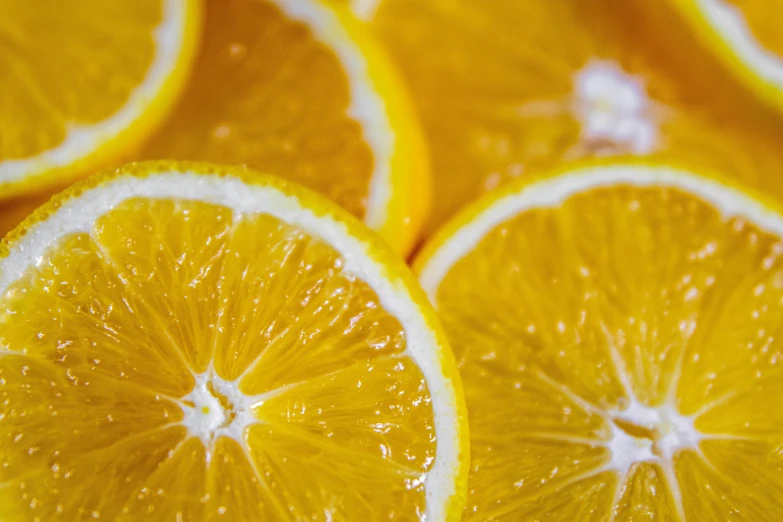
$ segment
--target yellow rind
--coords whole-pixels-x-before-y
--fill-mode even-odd
[[[783,205],[775,199],[760,191],[741,183],[736,179],[715,171],[684,161],[661,160],[656,158],[632,156],[618,156],[610,159],[590,158],[561,165],[556,168],[531,173],[525,177],[517,179],[496,189],[468,205],[442,227],[438,231],[424,246],[412,263],[413,272],[418,277],[437,251],[458,231],[473,221],[476,217],[493,206],[499,200],[519,192],[525,188],[538,182],[588,169],[607,167],[627,166],[631,168],[638,167],[663,167],[685,171],[697,177],[713,181],[742,193],[759,203],[766,209],[783,216]]]
[[[394,152],[390,166],[389,193],[383,223],[373,228],[399,253],[404,255],[410,252],[418,240],[429,212],[431,181],[429,156],[425,138],[403,80],[397,72],[390,58],[365,25],[361,23],[347,7],[340,3],[318,1],[334,12],[349,35],[366,59],[367,71],[374,91],[380,94],[391,129],[395,132]]]
[[[200,162],[164,161],[139,162],[94,175],[73,185],[36,210],[0,241],[0,260],[4,259],[37,224],[45,221],[65,203],[78,198],[82,194],[118,178],[129,177],[142,178],[159,173],[178,172],[236,178],[249,185],[271,187],[285,195],[294,198],[317,217],[329,217],[344,224],[349,234],[368,246],[366,253],[383,271],[385,278],[397,286],[402,286],[409,295],[434,336],[440,349],[438,353],[445,380],[454,392],[452,396],[457,414],[459,458],[454,464],[455,491],[444,510],[447,521],[460,521],[467,501],[467,483],[469,467],[469,439],[467,411],[459,371],[448,340],[435,311],[410,269],[386,241],[368,228],[357,218],[326,198],[308,189],[274,176],[259,173],[240,167],[229,167]]]
[[[699,39],[711,52],[718,61],[743,85],[763,102],[777,110],[783,115],[783,86],[777,87],[760,78],[757,70],[750,66],[738,56],[734,48],[711,24],[706,21],[701,11],[693,0],[668,0],[673,9],[686,21]],[[780,61],[783,65],[783,56]]]

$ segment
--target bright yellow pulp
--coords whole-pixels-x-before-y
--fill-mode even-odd
[[[783,518],[783,459],[781,455],[783,375],[779,337],[783,316],[783,240],[744,219],[724,219],[715,209],[696,197],[674,189],[619,186],[591,190],[570,197],[559,207],[528,210],[496,227],[448,271],[438,290],[436,303],[461,367],[471,427],[471,467],[467,520],[635,521],[648,520],[720,520],[774,521]],[[637,455],[624,465],[618,447]],[[660,419],[646,418],[655,411],[664,412]]]
[[[318,39],[306,22],[292,18],[271,0],[207,0],[206,5],[206,24],[203,42],[189,86],[180,104],[161,130],[153,136],[137,157],[145,159],[174,159],[207,161],[233,165],[240,164],[298,182],[325,195],[358,217],[365,218],[370,190],[377,159],[367,140],[368,130],[352,117],[351,101],[357,94],[338,55],[328,42]],[[391,197],[384,210],[389,226],[377,226],[395,248],[402,251],[409,249],[418,232],[423,212],[418,208],[396,214],[393,207],[422,206],[427,202],[417,195],[427,183],[426,159],[423,154],[387,166],[390,177],[384,187]],[[377,96],[388,95],[389,125],[401,125],[392,129],[398,151],[420,138],[401,124],[413,116],[391,102],[398,97],[397,86],[372,75],[384,70],[385,63],[365,56],[371,62],[364,73],[368,76],[352,81],[375,82],[371,88],[392,89]],[[327,12],[337,23],[337,30],[331,27],[332,39],[344,38],[341,43],[360,56],[366,52],[363,40],[350,25],[340,26],[341,20],[336,13]],[[323,16],[324,7],[315,0],[307,0],[298,7],[310,8],[312,16]],[[350,39],[340,35],[343,30]]]
[[[435,450],[433,414],[422,374],[405,352],[406,340],[400,323],[384,309],[372,288],[344,269],[345,260],[332,248],[295,227],[264,214],[235,215],[228,208],[197,202],[136,199],[127,201],[99,219],[92,231],[63,238],[0,299],[0,430],[0,517],[3,521],[100,519],[113,520],[225,520],[242,521],[325,518],[350,520],[417,519],[426,507],[421,478],[433,463]],[[198,379],[206,383],[199,403],[191,394]],[[239,396],[224,391],[234,385]]]
[[[68,159],[64,165],[56,166],[47,160],[40,163],[38,170],[25,179],[9,181],[2,176],[3,162],[31,159],[62,146],[70,132],[92,132],[107,120],[125,108],[130,96],[149,76],[157,51],[154,35],[164,19],[165,0],[83,0],[76,3],[51,2],[47,3],[0,0],[0,70],[2,74],[0,91],[0,201],[13,194],[32,191],[40,185],[56,185],[82,174],[99,164],[113,161],[141,139],[174,97],[195,40],[198,7],[195,1],[168,1],[179,6],[179,16],[186,17],[184,33],[169,51],[179,53],[177,71],[154,71],[170,76],[152,104],[116,137],[100,135],[94,149]]]
[[[531,1],[441,0],[381,0],[370,24],[393,54],[413,93],[431,148],[433,171],[433,209],[426,232],[431,233],[465,203],[509,180],[568,161],[586,157],[625,154],[670,158],[718,168],[783,197],[783,185],[769,172],[780,172],[783,166],[774,138],[783,134],[783,125],[765,120],[768,116],[751,100],[739,97],[740,90],[698,50],[692,31],[662,6],[667,2],[619,2],[612,0]]]
[[[0,160],[27,158],[53,148],[62,142],[70,125],[91,125],[105,120],[122,107],[132,91],[142,82],[155,55],[155,47],[152,31],[162,21],[162,4],[161,0],[143,0],[133,3],[99,0],[81,1],[78,10],[71,5],[55,2],[43,9],[36,3],[20,3],[13,0],[0,0],[0,37],[5,45],[0,45],[0,67],[4,72],[4,80],[0,86],[0,97],[5,100],[0,120],[4,137],[0,145]]]

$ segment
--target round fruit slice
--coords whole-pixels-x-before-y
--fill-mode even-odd
[[[97,518],[109,520],[306,520],[458,519],[464,504],[467,467],[467,428],[457,368],[434,313],[408,269],[377,237],[344,211],[308,191],[251,172],[195,164],[143,163],[80,183],[34,213],[0,245],[0,519],[5,521]]]
[[[461,214],[425,250],[417,266],[421,283],[438,310],[459,361],[471,428],[471,468],[466,516],[468,520],[634,521],[641,520],[780,520],[783,515],[783,458],[779,450],[783,429],[783,374],[779,334],[783,320],[783,216],[737,190],[667,165],[591,164],[527,185],[511,184]]]
[[[783,34],[780,30],[780,16],[783,12],[779,3],[762,0],[673,0],[672,5],[679,9],[700,36],[715,50],[715,54],[736,73],[739,79],[747,84],[763,97],[777,106],[783,109]]]
[[[769,172],[770,162],[783,166],[772,150],[777,150],[774,137],[783,134],[783,126],[767,122],[752,97],[741,97],[742,90],[733,89],[720,69],[690,50],[694,45],[678,17],[658,7],[665,2],[620,2],[611,0],[525,1],[443,0],[331,0],[350,4],[355,12],[369,20],[369,25],[390,51],[407,82],[419,111],[431,151],[435,199],[426,232],[430,234],[467,202],[508,181],[573,160],[614,155],[666,156],[711,168],[729,169],[729,174],[783,189]]]
[[[174,102],[181,89],[193,58],[200,29],[201,0],[89,0],[77,2],[20,2],[13,0],[0,0],[0,97],[0,199],[52,185],[63,185],[96,166],[115,160],[148,135]]]
[[[407,252],[417,238],[428,201],[429,174],[426,154],[414,114],[390,65],[356,20],[342,7],[332,9],[315,0],[208,0],[204,42],[200,51],[192,81],[182,101],[160,132],[153,136],[139,158],[196,160],[245,165],[299,182],[331,198],[381,234],[400,252]]]

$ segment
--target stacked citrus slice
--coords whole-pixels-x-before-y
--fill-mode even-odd
[[[100,176],[73,187],[37,211],[0,245],[0,520],[102,520],[305,520],[458,519],[463,505],[467,471],[466,422],[456,366],[430,306],[403,262],[352,216],[308,191],[251,172],[190,164],[150,163]]]
[[[432,215],[426,232],[431,233],[468,201],[508,181],[570,161],[588,157],[631,154],[639,156],[660,155],[722,169],[739,178],[750,180],[783,196],[783,187],[768,173],[772,165],[783,168],[769,137],[783,132],[782,125],[762,130],[760,108],[740,96],[698,53],[692,52],[693,40],[670,13],[662,13],[658,2],[618,2],[611,0],[577,0],[562,2],[489,2],[477,0],[351,0],[354,11],[365,17],[393,55],[411,89],[431,148],[434,193]]]
[[[174,102],[181,89],[193,58],[200,29],[201,0],[89,0],[72,3],[53,2],[47,3],[0,0],[0,69],[3,73],[0,94],[0,200],[22,193],[28,193],[44,186],[63,185],[98,165],[115,160],[148,135]]]
[[[511,184],[468,209],[443,230],[423,253],[417,266],[422,284],[440,314],[460,364],[471,426],[471,468],[467,520],[779,520],[783,515],[783,479],[780,446],[783,429],[780,331],[783,296],[783,215],[720,182],[668,166],[618,163],[584,166],[527,184]]]
[[[780,16],[783,12],[779,3],[760,0],[674,0],[672,3],[705,41],[740,80],[744,82],[760,95],[778,107],[783,109],[783,35],[779,29]]]
[[[204,39],[189,87],[173,114],[137,157],[151,159],[171,158],[246,165],[302,183],[333,199],[380,233],[402,254],[413,245],[423,221],[428,200],[428,162],[414,114],[391,67],[361,26],[341,6],[328,7],[315,0],[208,0]]]

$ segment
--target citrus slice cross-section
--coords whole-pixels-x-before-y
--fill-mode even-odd
[[[780,3],[761,0],[670,0],[714,52],[741,80],[778,108],[783,109],[783,34],[780,30],[779,23],[783,8]]]
[[[170,108],[180,92],[194,55],[200,31],[201,0],[89,0],[72,3],[53,2],[47,3],[0,0],[0,136],[0,199],[54,185],[62,186],[99,165],[114,161],[147,136]]]
[[[621,2],[610,0],[526,1],[440,0],[331,0],[350,4],[357,15],[363,16],[391,54],[411,90],[430,148],[433,175],[432,210],[425,232],[431,234],[466,203],[504,183],[574,160],[612,156],[653,156],[727,170],[730,175],[781,188],[775,177],[767,174],[770,164],[780,164],[772,136],[780,135],[782,127],[767,122],[755,100],[726,82],[727,75],[707,53],[692,52],[696,42],[680,17],[659,5],[666,2]]]
[[[391,65],[362,27],[344,8],[323,6],[319,0],[207,0],[205,34],[191,82],[178,108],[139,154],[139,158],[194,160],[243,165],[290,179],[322,193],[365,221],[400,252],[407,252],[417,238],[428,203],[429,174],[427,158],[415,116]]]
[[[458,519],[464,504],[467,467],[467,427],[456,365],[432,309],[407,268],[376,236],[343,210],[316,195],[270,177],[197,164],[143,163],[80,183],[34,213],[0,247],[0,519],[6,521],[96,518],[111,520],[305,520]]]
[[[459,216],[424,250],[416,269],[443,322],[460,366],[471,429],[471,467],[466,518],[470,520],[632,521],[643,520],[779,520],[783,515],[783,464],[779,450],[783,429],[780,331],[783,323],[783,216],[726,184],[667,166],[635,163],[590,164],[526,185],[514,183],[481,201]]]

